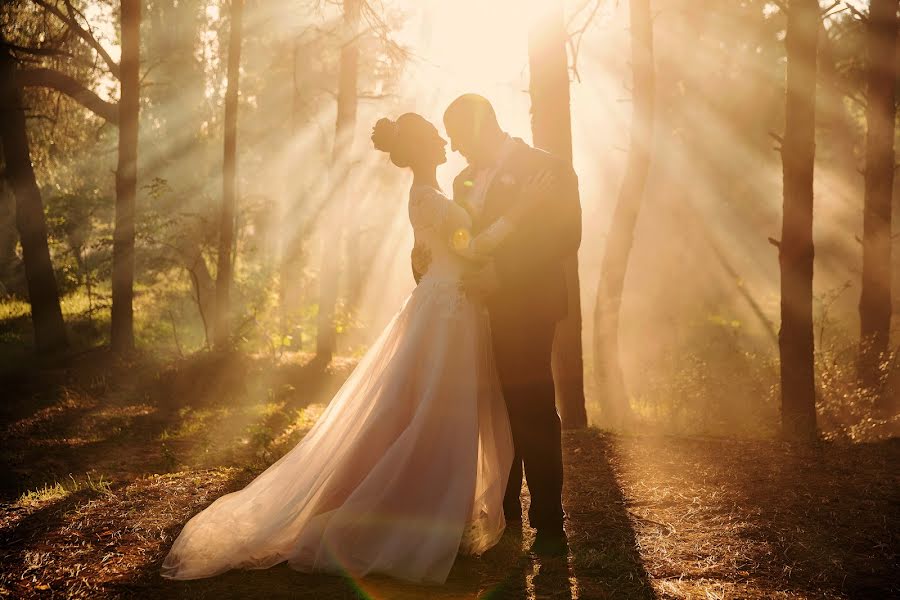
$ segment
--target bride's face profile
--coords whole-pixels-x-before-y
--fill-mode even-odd
[[[430,122],[420,117],[415,130],[412,130],[408,142],[410,150],[410,161],[413,168],[429,169],[446,162],[447,158],[446,150],[447,142],[439,133],[436,127]]]
[[[445,163],[447,159],[446,149],[447,141],[439,135],[436,129],[433,128],[433,136],[429,137],[424,145],[423,152],[423,156],[430,158],[429,163],[439,165]]]

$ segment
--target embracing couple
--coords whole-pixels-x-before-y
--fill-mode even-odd
[[[364,575],[375,572],[415,582],[444,583],[458,553],[480,555],[498,542],[508,522],[520,522],[523,467],[531,497],[528,522],[537,530],[533,553],[559,556],[567,552],[561,497],[563,480],[559,415],[556,411],[550,355],[557,321],[565,317],[568,304],[563,262],[578,250],[582,221],[575,173],[570,164],[504,133],[488,100],[469,93],[452,102],[443,118],[453,148],[469,161],[454,182],[452,200],[438,188],[435,169],[446,160],[445,141],[429,121],[414,112],[377,122],[372,134],[375,147],[388,153],[396,166],[413,170],[408,209],[415,239],[412,260],[417,286],[311,429],[296,446],[243,489],[222,497],[187,522],[163,564],[163,576],[176,579],[204,578],[235,568],[266,568],[286,560],[293,569]]]

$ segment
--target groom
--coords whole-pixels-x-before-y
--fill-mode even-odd
[[[557,322],[566,316],[568,304],[563,262],[577,252],[581,237],[581,212],[576,175],[569,162],[529,146],[520,139],[510,137],[500,128],[492,104],[481,95],[467,94],[456,99],[445,112],[444,122],[453,149],[467,158],[468,166],[454,179],[454,199],[472,215],[472,236],[476,236],[505,214],[520,198],[520,187],[535,175],[549,171],[553,180],[547,192],[494,253],[494,260],[462,281],[467,292],[483,297],[489,309],[495,357],[508,411],[516,452],[504,501],[504,511],[508,521],[520,521],[523,466],[531,496],[529,522],[538,531],[532,551],[544,555],[562,555],[567,551],[561,502],[563,478],[560,419],[556,411],[551,352]]]

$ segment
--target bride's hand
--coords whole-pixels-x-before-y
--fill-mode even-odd
[[[452,248],[457,255],[465,259],[476,262],[483,262],[489,258],[478,252],[473,243],[471,232],[465,228],[460,228],[455,230],[450,240]]]
[[[504,215],[484,231],[473,239],[469,246],[474,253],[484,256],[492,255],[494,251],[512,231],[515,221]]]

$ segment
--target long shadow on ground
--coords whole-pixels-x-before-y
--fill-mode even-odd
[[[591,431],[565,434],[564,449],[567,478],[563,494],[571,552],[567,558],[540,560],[528,553],[534,531],[511,528],[498,546],[481,557],[460,557],[444,586],[428,587],[409,585],[378,576],[355,581],[346,577],[302,574],[283,566],[261,571],[242,571],[194,582],[172,582],[160,578],[159,567],[173,540],[188,519],[224,493],[238,489],[297,442],[303,431],[294,417],[312,402],[327,402],[349,371],[348,365],[325,372],[316,364],[269,365],[246,357],[204,356],[162,369],[117,365],[96,354],[56,369],[52,378],[38,372],[18,379],[16,388],[23,393],[12,407],[4,441],[14,449],[14,467],[24,470],[11,482],[4,482],[3,541],[1,592],[29,596],[176,598],[370,598],[411,599],[430,598],[552,599],[653,598],[653,593],[640,555],[617,473],[614,438]],[[14,499],[26,481],[30,487],[91,468],[114,476],[111,490],[78,490],[59,499],[20,508]],[[258,420],[256,429],[264,438],[264,454],[252,454],[252,445],[240,446],[239,440],[247,438],[247,414]],[[212,426],[203,421],[193,433],[183,433],[186,420],[199,413],[226,414]],[[145,406],[147,412],[114,421],[103,415],[118,415],[133,406]],[[50,453],[45,444],[79,435],[85,440],[78,444],[57,444]],[[212,453],[203,446],[208,436],[221,443]],[[159,449],[164,442],[171,455],[168,459]],[[253,412],[271,404],[273,412]]]
[[[867,444],[823,443],[811,445],[795,445],[777,441],[647,436],[624,436],[617,439],[617,462],[626,474],[623,487],[641,544],[641,554],[659,593],[676,597],[795,598],[900,598],[900,506],[900,439]]]
[[[282,565],[263,571],[239,571],[200,581],[180,582],[165,581],[159,576],[162,554],[131,578],[117,584],[117,589],[129,596],[147,598],[163,596],[177,598],[283,598],[350,599],[389,598],[393,600],[481,598],[488,599],[552,599],[655,598],[637,549],[636,540],[614,472],[608,461],[612,442],[594,432],[568,433],[564,444],[568,472],[580,475],[568,478],[564,494],[568,515],[567,530],[570,542],[570,556],[556,559],[539,559],[527,551],[534,537],[530,527],[510,527],[499,544],[481,557],[459,557],[444,586],[415,586],[376,576],[355,580],[348,577],[302,574]],[[169,528],[169,540],[176,535],[183,523],[176,523]],[[526,510],[528,499],[526,487],[523,491]]]

